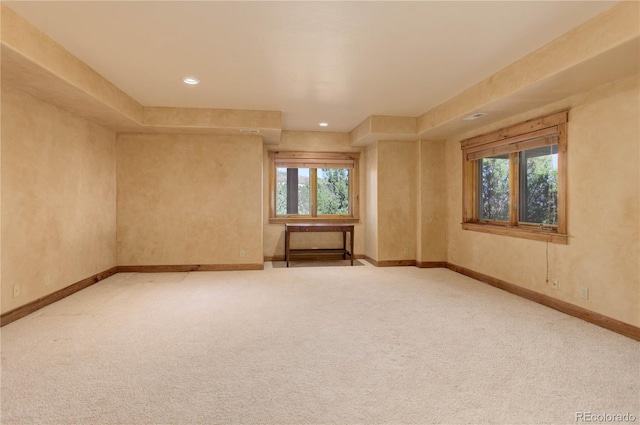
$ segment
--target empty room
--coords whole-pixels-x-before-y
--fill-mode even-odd
[[[529,424],[632,423],[640,421],[640,1],[356,1],[225,2],[209,1],[1,1],[0,296],[0,424]]]

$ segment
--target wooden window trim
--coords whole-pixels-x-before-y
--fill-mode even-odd
[[[308,152],[286,151],[269,151],[269,223],[273,224],[314,222],[321,223],[356,223],[360,222],[359,213],[359,164],[360,154],[356,152]],[[349,203],[352,213],[348,215],[276,215],[276,172],[278,167],[285,168],[311,168],[310,175],[316,173],[316,168],[350,168]],[[311,193],[317,193],[317,178],[310,178]],[[316,211],[317,206],[315,197],[310,197],[311,211]]]
[[[487,233],[562,244],[568,244],[567,222],[567,133],[568,109],[537,118],[492,132],[461,141],[463,168],[463,176],[462,229]],[[533,147],[557,141],[558,148],[558,226],[541,226],[530,223],[522,223],[518,222],[519,194],[518,152]],[[477,188],[478,182],[477,159],[496,152],[509,153],[510,161],[510,217],[508,222],[483,222],[478,219],[478,209]]]

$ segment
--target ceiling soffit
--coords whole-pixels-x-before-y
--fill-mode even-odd
[[[446,138],[558,100],[625,76],[638,72],[639,33],[637,19],[639,3],[625,2],[612,8],[458,95],[418,117],[371,115],[349,133],[352,146],[363,146],[378,140],[415,140],[419,138],[436,139]],[[208,133],[215,134],[244,134],[239,131],[257,130],[267,143],[278,143],[282,129],[282,113],[278,111],[233,110],[225,109],[145,107],[113,85],[7,7],[2,5],[2,74],[3,80],[67,109],[119,131]],[[469,122],[461,119],[475,112],[487,112],[488,116]],[[553,66],[548,63],[564,53],[569,57]]]

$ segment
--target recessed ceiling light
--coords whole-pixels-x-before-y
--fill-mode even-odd
[[[320,121],[319,126],[323,127],[327,127],[328,125],[328,123],[326,122],[321,122]]]
[[[475,113],[464,118],[462,119],[465,121],[471,121],[487,115],[487,113],[483,113],[479,112],[480,113]]]
[[[184,79],[183,77],[183,82],[190,85],[196,85],[200,83],[200,82],[197,78],[191,77],[185,77]]]

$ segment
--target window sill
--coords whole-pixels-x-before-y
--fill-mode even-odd
[[[568,235],[561,234],[537,229],[525,228],[508,227],[496,225],[477,223],[462,223],[462,230],[469,230],[498,235],[548,242],[559,244],[568,244]]]
[[[282,217],[280,218],[269,218],[269,224],[277,224],[300,223],[358,223],[361,221],[357,218],[339,217],[335,218],[315,217]]]

